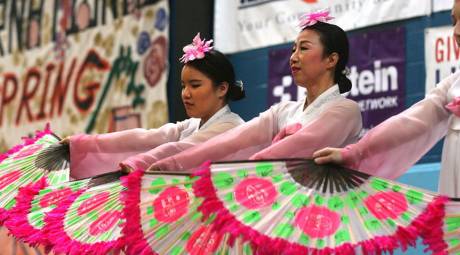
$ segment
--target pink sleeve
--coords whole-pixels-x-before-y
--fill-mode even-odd
[[[361,115],[359,107],[356,103],[350,100],[342,100],[339,102],[335,103],[329,107],[313,121],[304,126],[298,131],[263,150],[253,155],[251,159],[259,160],[264,159],[289,158],[311,158],[314,151],[326,147],[341,147],[357,140],[362,124]]]
[[[403,174],[447,133],[448,125],[450,113],[444,108],[447,103],[447,92],[458,75],[452,75],[445,79],[421,101],[417,103],[403,112],[390,118],[371,130],[356,144],[350,145],[342,150],[342,154],[345,164],[350,167],[374,175],[387,178],[394,179]]]
[[[223,123],[216,123],[208,127],[204,130],[201,130],[195,133],[183,140],[175,142],[166,143],[155,148],[147,152],[135,155],[123,161],[122,164],[126,165],[133,169],[140,169],[145,170],[151,165],[157,161],[170,156],[177,154],[190,148],[194,146],[202,143],[210,139],[215,136],[225,132],[237,126],[240,123],[232,122],[225,122]]]
[[[164,170],[189,170],[197,167],[207,160],[217,161],[221,160],[248,159],[250,155],[269,145],[274,136],[278,131],[277,122],[275,119],[277,109],[272,108],[261,114],[260,116],[225,133],[217,136],[203,143],[183,152],[159,161],[152,166]]]
[[[70,166],[72,178],[79,179],[86,178],[97,175],[118,170],[120,162],[125,159],[136,154],[147,151],[164,143],[178,140],[183,122],[176,124],[167,124],[157,129],[134,129],[106,134],[90,135],[83,134],[70,137]]]
[[[292,135],[301,129],[302,129],[302,124],[298,123],[293,123],[295,124],[290,124],[282,128],[278,134],[273,138],[272,143],[276,143],[289,136]]]

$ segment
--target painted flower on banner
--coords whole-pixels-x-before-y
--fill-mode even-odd
[[[164,30],[168,22],[168,17],[166,12],[164,8],[160,8],[156,13],[156,15],[154,27],[159,30],[162,31]]]
[[[70,44],[65,34],[61,32],[57,33],[57,38],[54,45],[53,49],[55,56],[55,58],[57,61],[61,61],[65,60],[66,54],[67,49],[70,48]]]
[[[137,9],[137,4],[140,4],[139,1],[133,0],[127,0],[128,8],[128,12],[134,16],[135,18],[139,20],[141,18],[142,14],[141,10],[138,7]]]
[[[145,57],[143,66],[144,76],[146,80],[150,87],[154,87],[159,81],[164,70],[166,66],[166,44],[167,46],[166,37],[161,36],[154,40],[149,52]]]
[[[29,38],[27,43],[29,48],[32,48],[38,45],[40,38],[40,25],[38,20],[36,19],[32,19],[29,24],[28,33],[28,38]]]
[[[77,14],[77,23],[79,30],[83,30],[87,28],[89,26],[91,17],[91,10],[89,4],[85,1],[81,3],[80,3],[78,7]]]
[[[139,55],[141,55],[145,53],[149,48],[151,44],[150,37],[149,33],[144,31],[140,33],[137,43],[137,50]]]

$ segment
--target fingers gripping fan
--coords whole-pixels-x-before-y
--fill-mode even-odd
[[[145,174],[139,170],[127,176],[123,181],[127,189],[124,193],[125,205],[125,215],[127,215],[127,223],[124,229],[128,254],[169,254],[173,255],[182,254],[198,255],[217,254],[252,254],[250,246],[242,242],[242,238],[232,239],[230,235],[214,231],[215,214],[203,219],[202,214],[197,210],[203,199],[194,196],[192,186],[195,180],[185,174],[173,173],[165,173]]]
[[[108,254],[109,251],[119,251],[124,245],[121,231],[125,221],[122,211],[121,193],[124,189],[119,179],[112,182],[91,187],[63,202],[45,218],[45,225],[47,225],[47,229],[46,233],[52,245],[52,249],[55,253],[76,254]]]
[[[431,242],[440,242],[443,236],[433,229],[433,225],[441,231],[445,199],[434,194],[394,182],[374,177],[352,170],[330,165],[319,166],[308,160],[288,160],[286,161],[260,161],[228,162],[209,164],[196,174],[202,176],[194,185],[195,195],[206,198],[201,209],[204,215],[217,213],[215,226],[219,227],[218,231],[236,236],[242,235],[245,240],[249,240],[258,254],[369,254],[379,254],[385,251],[390,252],[397,248],[406,249],[408,245],[415,245],[416,238],[420,236]]]
[[[41,244],[47,246],[51,244],[47,235],[45,223],[47,220],[46,216],[51,213],[63,203],[68,200],[73,200],[88,188],[105,183],[111,182],[119,178],[122,175],[119,173],[112,173],[76,181],[71,181],[53,185],[48,185],[45,179],[21,189],[18,196],[16,206],[12,208],[10,216],[5,223],[6,226],[15,237],[32,245]]]
[[[8,217],[10,209],[16,205],[16,197],[20,188],[36,182],[42,178],[46,178],[46,182],[53,184],[68,181],[69,175],[69,155],[68,146],[58,144],[60,139],[52,133],[48,126],[44,131],[37,132],[34,138],[25,138],[23,143],[14,147],[4,154],[0,156],[0,224]]]

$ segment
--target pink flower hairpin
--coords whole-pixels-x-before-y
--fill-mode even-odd
[[[330,12],[327,10],[322,10],[316,12],[305,14],[300,17],[299,28],[300,26],[303,30],[306,27],[312,26],[318,22],[327,22],[330,20],[334,19],[334,17],[330,16]]]
[[[201,59],[204,58],[206,52],[210,51],[210,50],[214,47],[210,46],[213,41],[214,40],[210,40],[206,41],[204,38],[203,41],[200,37],[200,33],[197,33],[192,42],[192,44],[187,45],[183,48],[184,54],[180,59],[181,63],[186,63],[193,60],[197,59]]]

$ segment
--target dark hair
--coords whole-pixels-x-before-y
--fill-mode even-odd
[[[229,84],[228,90],[225,97],[227,102],[229,100],[235,101],[239,100],[245,97],[245,92],[242,85],[238,85],[235,78],[235,74],[233,66],[226,56],[222,53],[216,50],[211,50],[205,53],[205,57],[200,59],[196,59],[188,62],[184,65],[192,67],[196,69],[204,74],[213,81],[214,86],[218,87],[221,83],[226,82]]]
[[[331,24],[322,22],[318,22],[311,26],[306,27],[302,30],[309,29],[318,32],[320,36],[320,40],[323,45],[324,49],[323,56],[327,56],[335,52],[339,55],[339,58],[336,67],[335,67],[334,80],[339,86],[340,93],[344,93],[350,91],[352,86],[351,81],[347,78],[346,74],[347,74],[346,66],[348,62],[349,54],[349,43],[348,38],[344,30],[338,26]]]

